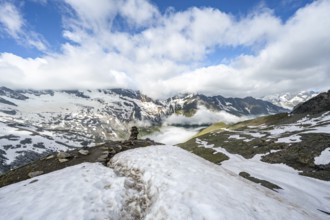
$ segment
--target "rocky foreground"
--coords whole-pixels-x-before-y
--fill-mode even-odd
[[[0,187],[1,187],[37,176],[43,174],[44,174],[86,162],[99,162],[105,165],[114,155],[120,152],[135,148],[144,147],[152,145],[159,144],[149,139],[144,140],[138,140],[116,141],[109,141],[103,144],[93,147],[76,149],[71,151],[54,153],[48,155],[40,159],[21,167],[11,170],[0,176]]]

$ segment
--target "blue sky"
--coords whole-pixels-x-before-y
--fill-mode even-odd
[[[329,84],[329,52],[330,26],[327,11],[330,7],[329,0],[310,1],[306,0],[235,0],[231,1],[217,0],[150,1],[144,0],[29,0],[25,1],[13,0],[0,0],[0,84],[13,88],[56,89],[79,88],[111,88],[118,87],[138,89],[154,97],[163,97],[183,92],[205,93],[210,95],[241,96],[251,95],[260,96],[276,93],[313,89],[324,90]]]

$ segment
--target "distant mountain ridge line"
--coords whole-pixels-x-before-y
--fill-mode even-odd
[[[270,102],[254,98],[250,96],[243,98],[226,98],[220,95],[214,96],[208,96],[201,94],[181,94],[162,100],[155,100],[143,94],[139,91],[128,89],[123,89],[117,88],[117,89],[75,90],[30,90],[32,89],[24,90],[20,89],[18,90],[14,90],[4,87],[0,87],[0,96],[3,96],[15,99],[22,100],[28,99],[27,94],[32,94],[36,96],[47,95],[53,96],[56,92],[61,93],[65,93],[76,96],[80,98],[91,98],[85,93],[96,92],[108,95],[118,95],[122,97],[126,97],[143,101],[152,102],[160,107],[167,108],[166,113],[176,113],[180,111],[184,114],[188,112],[191,114],[197,111],[199,105],[202,105],[209,109],[216,111],[220,111],[222,110],[238,116],[247,115],[271,114],[275,113],[289,111],[286,109],[280,108]],[[10,101],[2,98],[1,102],[8,105]]]

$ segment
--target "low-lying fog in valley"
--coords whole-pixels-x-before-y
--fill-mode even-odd
[[[145,138],[149,138],[157,142],[162,143],[169,145],[175,145],[184,142],[188,140],[196,134],[202,129],[206,127],[188,127],[168,126],[162,126],[160,130],[144,137]]]
[[[236,116],[223,111],[218,112],[214,112],[202,106],[192,117],[188,117],[181,115],[176,115],[174,114],[167,118],[165,122],[161,128],[157,131],[143,137],[144,138],[149,138],[157,142],[166,144],[173,145],[185,142],[191,138],[201,130],[206,127],[214,123],[219,122],[223,122],[229,124],[253,118],[248,116],[240,117]]]

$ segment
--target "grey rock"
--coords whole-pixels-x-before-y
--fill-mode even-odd
[[[82,149],[78,151],[80,154],[84,155],[88,155],[89,153],[89,151],[88,150],[84,150]]]
[[[34,183],[38,181],[38,179],[35,179],[30,182],[28,183],[30,184]]]
[[[110,148],[109,151],[110,154],[116,154],[116,150],[112,148]]]
[[[34,172],[29,172],[28,175],[31,179],[32,178],[43,174],[45,172],[41,171],[32,171]]]
[[[108,155],[109,153],[109,151],[102,151],[103,156],[104,155]]]
[[[47,156],[45,159],[47,160],[52,159],[56,156],[52,155]]]
[[[116,145],[114,146],[114,150],[117,152],[121,151],[123,147],[122,146],[118,144],[119,145]]]
[[[97,162],[106,162],[108,159],[108,155],[104,154],[102,155],[101,156],[97,158]]]
[[[62,160],[62,158],[57,160],[61,163],[69,161],[69,159],[67,159],[63,158]]]
[[[129,140],[137,140],[138,134],[139,134],[138,129],[136,126],[133,126],[130,131],[130,135]]]
[[[68,159],[74,157],[72,155],[66,152],[60,152],[57,154],[57,158],[60,159]]]

